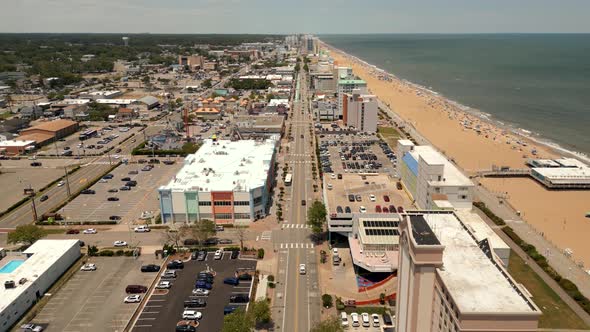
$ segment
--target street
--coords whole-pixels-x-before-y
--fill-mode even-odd
[[[290,149],[285,161],[290,165],[290,171],[293,177],[291,189],[291,199],[283,226],[280,230],[273,231],[274,246],[279,251],[279,267],[277,291],[275,295],[275,307],[281,310],[274,310],[274,320],[279,330],[286,331],[309,331],[314,322],[319,321],[320,305],[320,297],[318,283],[317,259],[313,245],[310,238],[311,233],[309,228],[305,227],[307,220],[307,208],[312,202],[310,198],[313,192],[311,171],[309,162],[314,151],[310,143],[314,139],[308,135],[312,124],[308,116],[310,110],[306,107],[308,95],[305,71],[301,70],[298,75],[297,90],[291,113],[292,134],[294,141],[290,143]],[[300,274],[299,269],[300,264],[306,264],[306,274]],[[306,201],[306,206],[302,205],[302,201]]]

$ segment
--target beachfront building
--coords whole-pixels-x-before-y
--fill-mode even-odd
[[[346,94],[352,94],[354,90],[357,94],[367,94],[367,83],[363,80],[354,78],[350,79],[339,79],[337,85],[338,107],[338,115],[339,119],[343,119],[343,111],[344,103],[347,97]]]
[[[353,91],[353,93],[345,94],[343,102],[343,121],[346,126],[353,127],[357,130],[363,132],[377,132],[378,112],[378,105],[376,96],[364,94],[360,94],[358,89]]]
[[[23,252],[5,252],[0,248],[0,281],[4,286],[0,300],[0,331],[7,331],[26,313],[29,308],[43,297],[45,293],[62,275],[66,271],[80,258],[80,240],[71,240],[39,240]]]
[[[397,331],[411,332],[446,331],[450,332],[467,331],[536,331],[541,312],[530,297],[529,292],[513,279],[498,261],[486,240],[477,241],[469,227],[465,224],[451,211],[438,211],[436,212],[414,212],[403,215],[400,227],[396,323]]]
[[[545,186],[550,189],[570,189],[575,190],[586,189],[590,189],[590,167],[584,163],[574,158],[562,158],[553,160],[543,159],[538,159],[526,161],[532,168],[530,173],[533,178]]]
[[[474,185],[459,169],[431,146],[417,146],[409,140],[398,140],[397,151],[397,170],[407,191],[414,199],[418,207],[425,209],[441,209],[464,208],[471,209],[472,205]]]
[[[275,157],[279,136],[263,140],[244,140],[236,141],[207,139],[196,153],[186,157],[182,168],[167,185],[162,186],[158,189],[160,201],[161,216],[163,223],[172,223],[177,222],[188,223],[197,222],[204,219],[212,220],[219,224],[247,224],[252,221],[264,217],[267,213],[271,188],[274,183]]]

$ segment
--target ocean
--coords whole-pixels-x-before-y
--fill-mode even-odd
[[[318,35],[321,40],[403,79],[421,85],[463,105],[491,115],[491,119],[516,128],[522,128],[531,131],[541,139],[550,141],[570,150],[590,154],[590,34],[456,34],[452,35],[436,34],[369,34],[365,35]]]

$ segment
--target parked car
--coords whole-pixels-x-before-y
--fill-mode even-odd
[[[170,281],[160,281],[156,286],[155,288],[160,289],[169,289],[171,286],[172,285]]]
[[[132,179],[129,177],[124,177],[120,179],[122,180],[120,181],[126,181],[124,182],[129,181]]]
[[[229,278],[225,278],[223,281],[224,284],[227,284],[235,286],[239,285],[239,279],[234,277],[227,277]]]
[[[362,324],[363,327],[370,327],[370,321],[369,314],[365,312],[361,314]]]
[[[65,181],[59,181],[57,184],[58,187],[60,187],[64,185],[65,185]]]
[[[386,313],[382,315],[384,325],[387,326],[391,326],[393,325],[393,321],[391,316],[388,314]]]
[[[362,199],[361,195],[357,195],[356,194],[355,199],[357,202],[361,202],[362,200]]]
[[[85,230],[84,229],[83,234],[97,234],[97,230],[92,228],[90,228]]]
[[[170,269],[183,269],[184,267],[184,263],[180,260],[172,260],[167,264],[167,268]]]
[[[68,230],[67,230],[66,234],[79,234],[80,232],[79,230],[75,229],[70,229]]]
[[[198,331],[196,329],[198,325],[195,321],[186,320],[182,320],[177,323],[177,324],[175,328],[175,332],[194,332]]]
[[[231,244],[232,242],[232,240],[230,239],[219,239],[218,242],[218,244]]]
[[[148,289],[146,286],[140,285],[128,285],[126,288],[126,293],[130,294],[145,293],[146,293]]]
[[[108,174],[106,175],[101,178],[105,179],[109,180],[107,179],[111,179],[115,176],[112,174]]]
[[[348,328],[349,324],[347,314],[346,312],[342,311],[341,314],[341,324],[344,329]]]
[[[212,288],[212,284],[207,282],[208,281],[202,280],[197,280],[195,284],[195,288],[201,288],[209,290],[213,289]]]
[[[160,266],[159,265],[151,264],[147,264],[149,265],[144,265],[140,267],[141,272],[157,272],[160,270]]]
[[[30,324],[24,324],[20,326],[20,328],[22,331],[29,332],[40,332],[44,331],[44,330],[43,326],[29,323]]]
[[[130,191],[131,189],[131,187],[127,186],[123,186],[118,189],[121,191]]]
[[[95,190],[89,189],[85,189],[80,192],[82,194],[95,194]]]
[[[218,239],[216,238],[208,238],[210,239],[206,239],[203,243],[205,246],[216,245],[218,243]]]
[[[376,205],[375,210],[375,212],[380,213],[382,212],[382,209],[380,205]]]
[[[348,206],[346,206],[345,209],[345,213],[351,213],[351,208]]]
[[[239,256],[239,251],[237,250],[233,250],[231,253],[231,254],[230,258],[233,259],[237,259]]]
[[[149,227],[146,225],[141,225],[139,226],[134,228],[134,232],[138,232],[141,233],[145,232],[149,232],[151,231]]]
[[[206,300],[202,298],[198,298],[194,299],[191,299],[184,302],[184,307],[187,308],[192,308],[205,307],[206,305]]]
[[[372,321],[373,328],[374,327],[379,327],[380,325],[379,315],[378,315],[374,313],[371,315]]]
[[[217,250],[216,252],[215,250],[214,258],[215,260],[219,260],[222,259],[223,254],[222,250]]]
[[[215,227],[215,231],[224,231],[224,226],[222,225],[216,225]]]
[[[385,205],[382,210],[382,213],[389,213],[389,210]]]
[[[177,276],[177,274],[175,270],[167,270],[161,275],[161,279],[175,279]]]
[[[125,296],[124,303],[137,303],[141,302],[141,296],[139,295],[131,295],[126,297]]]
[[[130,175],[134,175],[138,174],[138,171],[136,170],[132,170],[127,173]]]
[[[193,320],[198,320],[202,318],[202,313],[194,310],[184,310],[182,315],[182,319]]]
[[[249,298],[248,294],[238,294],[230,296],[230,303],[245,303],[249,302]]]
[[[247,273],[242,273],[244,274],[240,274],[238,277],[239,280],[244,280],[248,281],[253,279],[253,276],[252,275]]]
[[[109,197],[108,196],[107,201],[119,201],[119,198],[117,197]]]
[[[369,198],[371,202],[375,202],[376,200],[376,196],[374,194],[370,194],[369,197]]]
[[[42,163],[40,162],[34,162],[30,163],[30,166],[34,167],[38,167],[42,166]]]
[[[351,326],[354,327],[360,327],[359,315],[358,314],[353,312],[353,313],[350,314],[351,322]]]
[[[399,213],[403,213],[404,211],[403,207],[402,206],[398,206],[397,211]]]
[[[359,208],[359,212],[362,213],[366,213],[367,211],[365,206],[360,206]]]
[[[197,257],[197,261],[204,261],[206,259],[207,253],[206,251],[199,251]]]
[[[196,296],[208,296],[210,293],[210,291],[206,289],[198,288],[192,290],[192,294]]]
[[[80,270],[83,271],[94,271],[98,268],[97,267],[95,264],[91,263],[87,263],[82,266]]]
[[[110,189],[107,191],[110,193],[115,193],[119,191],[118,189],[114,188]]]
[[[116,221],[121,220],[121,217],[116,215],[111,215],[113,216],[109,216],[109,220]]]
[[[390,199],[388,195],[384,195],[383,198],[385,202],[390,202]]]
[[[125,186],[131,187],[135,187],[137,185],[137,181],[131,180],[132,181],[127,181],[125,184]]]
[[[127,246],[127,242],[123,241],[116,241],[113,243],[114,247],[123,247]]]

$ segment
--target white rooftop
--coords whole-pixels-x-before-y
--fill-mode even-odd
[[[562,158],[560,159],[555,159],[554,161],[558,163],[564,167],[570,167],[583,168],[587,168],[588,166],[582,162],[574,158]]]
[[[6,147],[25,146],[36,143],[32,140],[6,140],[4,141],[0,141],[0,147]]]
[[[538,168],[533,168],[533,170],[540,174],[547,179],[552,181],[559,180],[573,180],[585,182],[590,182],[590,168],[564,167],[542,167]]]
[[[456,209],[455,213],[459,218],[469,229],[478,241],[486,239],[490,240],[490,245],[495,249],[511,249],[493,230],[478,214],[469,209]]]
[[[238,141],[222,140],[216,142],[207,138],[197,152],[185,158],[183,167],[171,181],[159,189],[169,189],[173,191],[199,191],[203,192],[220,191],[246,191],[263,186],[267,180],[267,175],[271,165],[276,143],[276,139],[256,140],[242,140]]]
[[[1,312],[31,286],[38,276],[42,275],[49,269],[69,250],[74,246],[79,247],[79,240],[71,239],[73,240],[39,240],[23,252],[23,256],[17,256],[9,255],[3,258],[0,262],[3,266],[11,260],[26,260],[12,272],[8,273],[0,273],[0,284],[3,285],[7,281],[15,281],[16,287],[12,289],[3,289],[0,299],[0,312]],[[20,286],[19,281],[24,278],[28,281]]]
[[[424,145],[426,146],[415,146],[413,150],[409,152],[418,163],[421,157],[428,165],[443,165],[443,181],[429,181],[430,185],[443,186],[473,186],[473,182],[467,177],[454,165],[450,162],[440,153],[430,146]]]
[[[288,106],[289,104],[289,100],[287,99],[272,99],[268,102],[267,106],[275,106],[284,105]]]
[[[436,269],[438,273],[452,296],[461,312],[534,312],[523,296],[519,295],[513,287],[518,287],[502,274],[498,264],[498,267],[487,257],[454,214],[447,213],[445,214],[424,214],[424,218],[440,242],[444,246],[443,259],[444,268]]]

